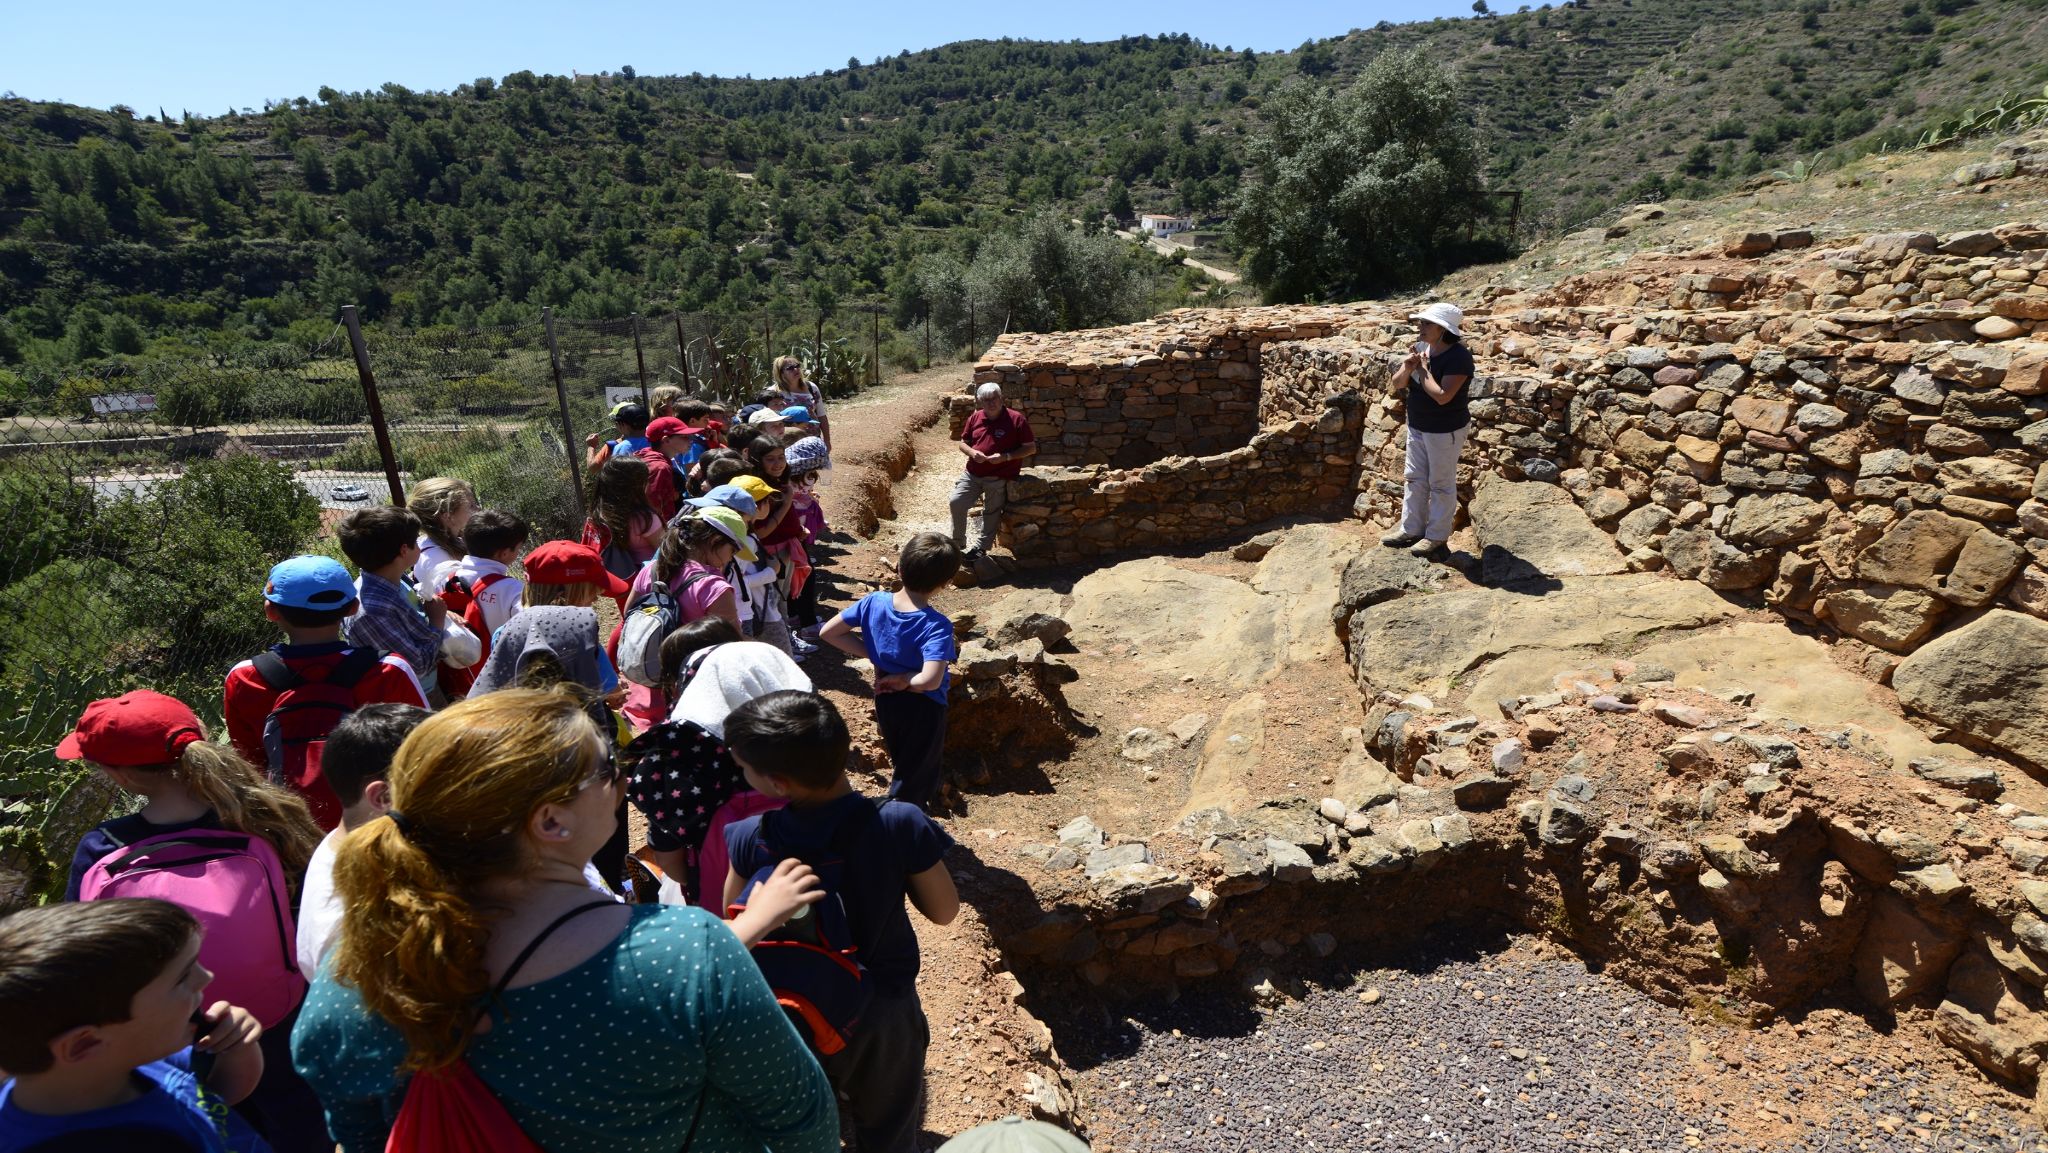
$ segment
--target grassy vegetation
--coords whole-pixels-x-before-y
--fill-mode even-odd
[[[64,365],[138,355],[202,355],[245,342],[289,340],[308,348],[332,336],[334,309],[358,301],[375,321],[414,327],[522,322],[546,304],[571,317],[880,302],[904,328],[921,312],[929,265],[972,262],[982,238],[1045,206],[1091,225],[1105,211],[1185,210],[1219,221],[1228,215],[1260,109],[1284,84],[1345,85],[1388,48],[1416,47],[1448,66],[1486,147],[1489,186],[1525,190],[1524,221],[1561,231],[1628,200],[1708,194],[1801,161],[1828,169],[1861,152],[1913,144],[1929,126],[2048,82],[2048,0],[1582,0],[1569,6],[1363,29],[1266,56],[1170,35],[1100,44],[972,41],[787,80],[511,74],[436,93],[326,90],[263,110],[217,116],[0,101],[0,364]],[[1206,302],[1208,286],[1155,259],[1155,305]]]

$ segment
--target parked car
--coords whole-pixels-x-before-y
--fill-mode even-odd
[[[352,502],[365,501],[370,499],[370,493],[360,485],[352,483],[344,483],[332,487],[331,496],[337,500]]]

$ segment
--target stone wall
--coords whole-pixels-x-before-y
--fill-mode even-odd
[[[1008,402],[1028,415],[1040,444],[1037,465],[1102,465],[1129,469],[1173,456],[1207,457],[1246,445],[1260,427],[1276,417],[1261,407],[1260,350],[1269,343],[1326,335],[1341,328],[1357,311],[1349,308],[1257,308],[1228,312],[1182,309],[1139,324],[1077,333],[1010,334],[1000,338],[974,370],[974,384],[1002,384]],[[971,394],[950,398],[949,414],[956,437],[972,407]],[[1320,395],[1285,414],[1313,418],[1321,411]]]
[[[1797,268],[1763,267],[1743,277],[1718,274],[1743,288],[1717,297],[1715,310],[1551,306],[1499,311],[1467,322],[1482,381],[1465,469],[1560,483],[1642,571],[1666,567],[1723,591],[1756,595],[1787,615],[1823,623],[1872,646],[1867,671],[1884,678],[1902,653],[1996,605],[2048,619],[2048,231],[2015,225],[1944,239],[1925,234],[1878,236],[1852,247],[1799,254]],[[1366,377],[1364,514],[1388,519],[1399,504],[1401,398],[1370,370],[1400,356],[1406,330],[1357,324],[1335,339],[1311,342],[1291,355],[1312,368],[1291,388]],[[1688,273],[1670,281],[1670,299],[1689,304],[1698,294]]]
[[[1245,446],[1205,457],[1178,456],[1130,470],[1098,466],[1030,469],[1011,485],[1002,542],[1025,564],[1066,563],[1135,547],[1158,548],[1219,539],[1262,521],[1319,509],[1340,509],[1355,487],[1362,406],[1355,392],[1330,395],[1314,420],[1293,419],[1259,430]]]
[[[1161,547],[1212,540],[1275,517],[1343,508],[1356,484],[1364,412],[1353,385],[1293,370],[1273,353],[1375,318],[1364,305],[1215,311],[1180,310],[1141,324],[1085,333],[1013,334],[1000,339],[974,373],[975,386],[995,381],[1031,421],[1040,448],[1031,468],[1012,484],[1001,542],[1024,564],[1063,563],[1135,547]],[[948,397],[947,408],[956,437],[974,404],[970,394]],[[1262,374],[1281,368],[1270,383]]]

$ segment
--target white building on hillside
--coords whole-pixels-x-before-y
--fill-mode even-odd
[[[1142,214],[1139,219],[1141,230],[1155,237],[1163,237],[1190,230],[1194,227],[1194,221],[1192,217],[1157,214]]]

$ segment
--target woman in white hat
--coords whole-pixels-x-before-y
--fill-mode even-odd
[[[1406,409],[1408,428],[1401,525],[1398,530],[1381,537],[1383,545],[1406,548],[1418,556],[1438,556],[1444,552],[1457,512],[1457,464],[1469,431],[1469,384],[1475,372],[1473,356],[1462,344],[1462,311],[1449,303],[1436,302],[1409,317],[1418,323],[1420,339],[1397,369],[1397,378],[1408,381]]]

